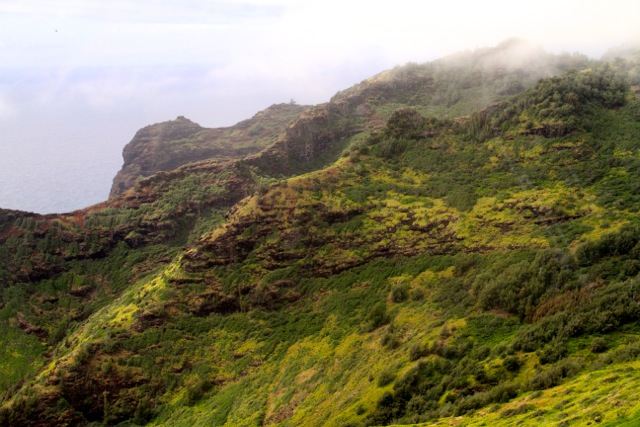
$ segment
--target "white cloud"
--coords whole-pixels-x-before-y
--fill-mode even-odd
[[[275,0],[215,1],[195,0],[178,3],[166,0],[117,0],[107,3],[95,0],[62,0],[54,3],[42,0],[0,1],[0,39],[8,43],[2,54],[3,63],[58,65],[62,63],[85,65],[115,65],[223,63],[238,67],[244,64],[278,68],[273,72],[284,73],[290,69],[328,66],[364,56],[383,58],[390,63],[431,59],[458,50],[496,44],[508,37],[522,37],[552,49],[586,50],[591,54],[600,54],[606,47],[640,37],[640,30],[635,21],[640,12],[640,3],[623,0],[598,1],[552,0],[525,3],[500,0],[477,1],[417,2],[410,0],[396,0],[392,3],[339,0]]]
[[[640,37],[640,28],[633,22],[640,13],[640,2],[610,0],[606,4],[593,0],[540,0],[534,3],[518,3],[505,0],[429,2],[399,0],[389,3],[340,0],[272,0],[216,1],[194,0],[178,3],[167,0],[117,0],[107,3],[96,0],[62,0],[54,4],[47,0],[24,0],[19,2],[0,0],[0,38],[5,46],[0,51],[0,64],[47,71],[31,87],[23,86],[39,106],[59,105],[62,101],[104,110],[147,97],[156,101],[171,96],[174,101],[183,93],[182,105],[205,101],[202,92],[214,97],[239,93],[246,104],[252,94],[261,99],[272,97],[274,102],[294,98],[302,102],[324,102],[336,91],[387,68],[410,61],[421,62],[466,49],[494,45],[509,37],[521,37],[548,49],[578,51],[599,56],[606,48]],[[188,75],[195,66],[211,70],[208,74]]]
[[[269,2],[219,1],[210,1],[202,0],[178,2],[165,0],[112,0],[108,2],[97,0],[59,0],[54,3],[48,0],[21,0],[20,2],[10,1],[0,1],[0,13],[16,15],[22,15],[77,18],[119,22],[183,22],[187,23],[210,22],[214,20],[222,21],[231,18],[239,19],[271,14],[279,14],[282,8],[278,2]]]
[[[171,83],[171,80],[163,80],[154,75],[155,79],[150,81],[138,79],[134,76],[124,78],[117,76],[105,75],[107,76],[100,76],[96,79],[82,81],[74,84],[70,90],[71,95],[78,98],[81,102],[85,103],[90,107],[101,109],[120,108],[123,104],[135,102],[142,99],[148,99],[152,97],[157,93],[162,91],[166,85]]]
[[[430,2],[399,0],[390,3],[341,0],[262,0],[226,1],[192,0],[178,3],[167,0],[116,0],[107,3],[96,0],[63,0],[53,3],[47,0],[0,1],[0,38],[5,46],[0,51],[0,61],[4,66],[47,67],[53,75],[36,95],[45,104],[61,97],[76,97],[102,109],[115,105],[122,99],[147,96],[169,84],[165,79],[181,79],[179,67],[205,64],[212,70],[206,83],[232,91],[266,93],[263,86],[282,87],[295,99],[326,100],[342,85],[348,85],[380,70],[410,61],[422,62],[464,49],[494,45],[509,37],[522,37],[553,51],[567,50],[599,55],[607,48],[640,37],[640,27],[634,22],[640,14],[640,2],[612,0],[605,3],[593,0],[545,0],[523,3],[502,0]],[[110,76],[96,75],[94,80],[73,81],[74,71],[88,67],[104,69],[111,67],[130,68],[129,75]],[[167,65],[172,71],[135,77],[136,68]],[[155,87],[146,79],[159,79]]]
[[[0,119],[6,119],[14,117],[18,113],[18,109],[11,103],[6,99],[7,98],[0,93]]]

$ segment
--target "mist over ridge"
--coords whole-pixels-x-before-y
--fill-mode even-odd
[[[206,127],[228,126],[247,118],[272,104],[293,100],[302,104],[318,104],[326,101],[334,94],[385,69],[390,69],[403,63],[389,63],[389,58],[369,54],[368,58],[355,58],[340,64],[325,64],[321,67],[285,70],[274,74],[260,68],[254,73],[248,69],[230,78],[225,64],[105,66],[71,65],[61,67],[29,66],[9,66],[0,83],[0,128],[4,136],[0,144],[0,177],[5,184],[0,191],[0,207],[45,213],[71,211],[105,200],[112,179],[122,162],[121,150],[140,127],[183,115]],[[503,56],[480,59],[482,66],[489,70],[499,68],[509,71],[523,67],[540,67],[551,54],[538,45],[518,38],[511,38],[501,42]],[[440,62],[464,64],[465,58],[478,57],[490,47],[478,47],[445,56]],[[554,70],[548,69],[540,74],[552,75]],[[424,63],[420,58],[411,62]]]

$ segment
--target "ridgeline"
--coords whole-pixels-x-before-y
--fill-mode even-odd
[[[58,216],[0,209],[0,426],[128,425],[187,426],[586,425],[630,426],[639,423],[640,315],[640,58],[635,51],[614,52],[599,62],[578,54],[552,55],[514,39],[497,46],[385,71],[316,106],[276,105],[233,127],[207,130],[183,117],[141,129],[123,151],[124,161],[107,202]]]

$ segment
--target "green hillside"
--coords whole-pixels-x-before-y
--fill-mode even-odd
[[[0,211],[0,425],[315,426],[447,425],[585,425],[630,426],[640,422],[637,370],[640,366],[640,183],[640,83],[634,57],[597,63],[579,55],[554,56],[511,42],[421,65],[411,64],[382,73],[336,95],[329,103],[305,109],[262,152],[238,159],[203,159],[135,180],[136,184],[102,204],[69,214],[45,216],[15,211]]]

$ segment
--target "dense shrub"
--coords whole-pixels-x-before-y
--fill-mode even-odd
[[[521,363],[518,357],[513,355],[514,356],[507,356],[503,361],[503,365],[506,370],[510,372],[516,372],[520,369],[521,365]]]
[[[199,401],[204,395],[207,392],[214,386],[211,381],[207,379],[199,379],[196,383],[186,388],[185,403],[188,405],[193,405]]]
[[[516,125],[523,113],[533,121],[528,130],[532,133],[539,133],[546,137],[552,137],[565,135],[587,125],[590,117],[597,108],[616,108],[625,104],[628,85],[622,77],[611,67],[607,65],[602,65],[583,72],[570,72],[563,75],[542,80],[533,88],[527,91],[502,105],[495,117],[495,123],[503,129]]]
[[[402,138],[415,139],[420,137],[427,122],[425,118],[414,108],[404,108],[394,111],[388,120],[386,125],[385,132],[389,137],[396,138]]]
[[[617,232],[608,234],[596,241],[584,243],[577,248],[576,253],[576,257],[580,266],[590,266],[607,257],[614,256],[625,256],[630,254],[637,255],[634,250],[640,241],[640,231],[634,227],[626,227]],[[630,275],[638,272],[635,268],[630,267]]]
[[[590,351],[593,353],[601,353],[607,350],[608,348],[606,341],[601,337],[596,337],[592,339],[590,346]]]
[[[378,378],[377,383],[378,387],[383,387],[389,384],[394,381],[395,377],[395,373],[390,369],[384,369],[380,374]]]
[[[534,375],[530,381],[529,386],[530,390],[542,390],[553,387],[559,384],[563,377],[562,373],[562,369],[556,366],[551,366],[545,370],[539,372]]]
[[[575,278],[575,262],[569,254],[558,250],[539,251],[533,260],[527,260],[511,264],[503,268],[497,269],[491,269],[475,277],[472,289],[477,294],[480,307],[486,310],[496,308],[504,310],[519,316],[521,319],[530,318],[539,302],[546,296],[574,286]]]
[[[421,343],[416,343],[411,346],[409,350],[409,360],[411,361],[415,361],[427,355],[429,353],[428,352],[424,345],[420,344]]]
[[[372,331],[390,322],[390,317],[387,311],[386,304],[382,303],[377,303],[370,311],[367,316],[367,322],[368,330]]]
[[[401,303],[407,300],[409,295],[409,286],[405,283],[398,283],[400,284],[395,284],[392,288],[391,292],[391,296],[394,303]]]

